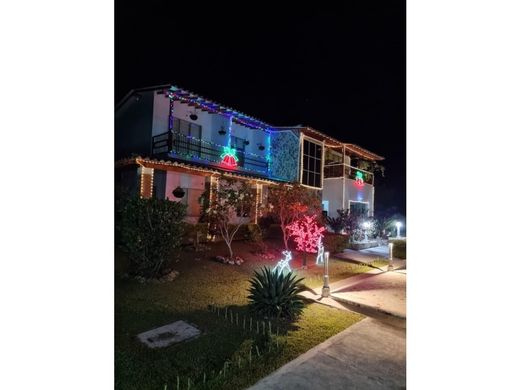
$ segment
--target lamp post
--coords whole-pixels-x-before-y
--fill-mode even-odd
[[[389,243],[388,245],[389,249],[389,258],[388,256],[389,262],[388,267],[388,271],[392,271],[393,269],[393,243]]]
[[[330,296],[329,277],[328,273],[329,271],[329,252],[325,252],[324,255],[324,284],[322,288],[322,297],[328,297]]]
[[[397,229],[397,238],[400,238],[400,229],[402,225],[403,224],[399,221],[398,220],[395,224]]]

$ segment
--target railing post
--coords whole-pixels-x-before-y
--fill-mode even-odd
[[[172,130],[169,130],[168,133],[168,151],[169,153],[172,152],[173,148],[172,139],[173,141],[173,134]]]

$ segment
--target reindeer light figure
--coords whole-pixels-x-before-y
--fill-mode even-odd
[[[320,237],[318,243],[318,250],[316,260],[316,265],[319,265],[324,263],[324,247],[322,241],[322,237]]]
[[[281,274],[285,269],[289,272],[292,271],[290,267],[289,263],[292,259],[292,253],[289,251],[284,250],[282,253],[285,257],[284,259],[280,260],[277,264],[273,269],[273,272],[276,272],[278,270]]]

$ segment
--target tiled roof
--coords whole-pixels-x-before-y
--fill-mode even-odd
[[[182,161],[158,159],[138,156],[136,157],[127,158],[116,161],[116,167],[120,167],[131,164],[146,165],[148,164],[153,165],[161,165],[165,167],[176,167],[212,174],[222,174],[226,176],[252,180],[260,181],[272,184],[276,184],[280,182],[259,176],[250,175],[239,172],[232,172],[219,170],[219,169],[207,166],[202,166]]]

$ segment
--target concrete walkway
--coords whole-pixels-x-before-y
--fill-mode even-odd
[[[388,246],[381,246],[358,251],[350,249],[347,249],[340,253],[334,254],[333,257],[352,261],[357,262],[370,264],[372,262],[378,259],[388,259]],[[398,268],[404,266],[406,260],[401,259],[393,257],[393,262],[394,268]]]
[[[394,271],[387,271],[387,267],[374,269],[368,272],[335,282],[330,284],[331,298],[321,298],[321,288],[317,288],[312,291],[306,291],[300,294],[307,298],[332,307],[341,308],[346,304],[348,308],[358,307],[391,315],[401,319],[406,319],[406,261],[401,259],[393,259]],[[371,255],[359,251],[348,250],[335,256],[352,262],[371,263],[375,258]]]
[[[260,390],[275,389],[279,390],[306,389],[312,390],[323,389],[405,389],[406,383],[406,339],[405,330],[396,328],[382,323],[372,318],[366,318],[295,359],[252,386],[249,390]]]
[[[305,291],[300,294],[319,303],[343,310],[355,310],[369,317],[350,327],[310,350],[252,386],[249,390],[335,389],[406,389],[406,261],[397,259],[393,266],[402,270],[387,271],[383,269],[375,268],[369,272],[330,284],[331,297],[321,298],[321,287],[310,291]],[[355,262],[369,263],[377,258],[372,254],[348,250],[336,256]]]
[[[332,297],[337,301],[353,305],[369,308],[404,319],[406,318],[406,274],[398,271],[380,273],[364,279],[356,283],[346,285],[335,289],[331,291]]]

